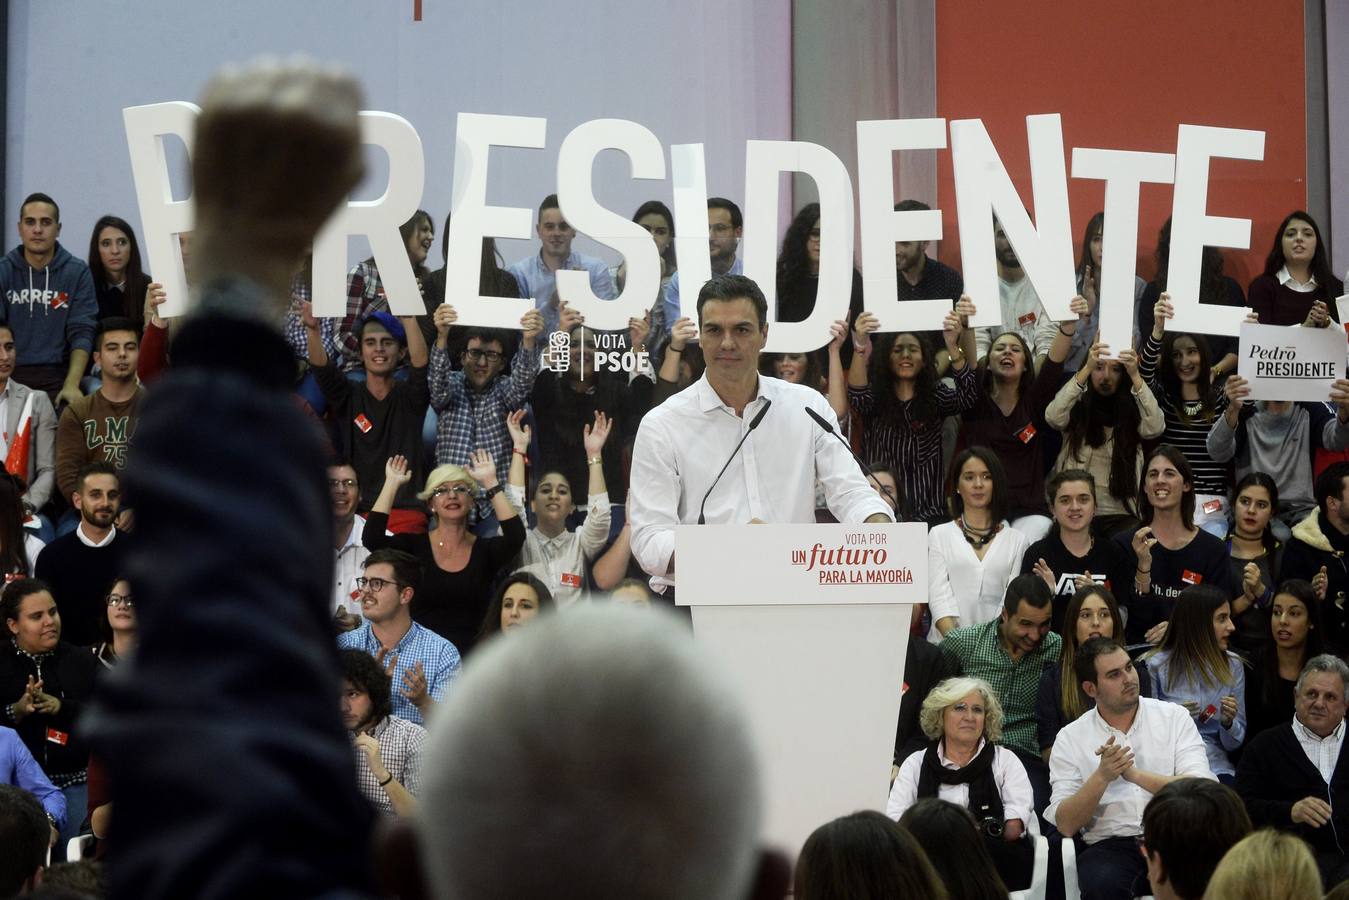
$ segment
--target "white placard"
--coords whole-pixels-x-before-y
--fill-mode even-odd
[[[676,528],[676,560],[719,558],[733,546],[739,559],[753,564],[725,567],[677,567],[676,602],[681,605],[894,604],[927,602],[927,526],[921,523],[886,523],[882,524],[760,525],[689,525]]]
[[[1248,381],[1253,400],[1323,401],[1327,399],[1333,382],[1345,374],[1347,345],[1345,331],[1338,327],[1314,328],[1299,326],[1274,326],[1243,323],[1240,332],[1238,375]]]

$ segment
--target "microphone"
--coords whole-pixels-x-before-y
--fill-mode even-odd
[[[806,405],[805,411],[822,429],[839,440],[848,452],[861,468],[868,480],[875,479],[873,471],[852,449],[848,443],[826,419],[810,407]]]
[[[765,398],[764,405],[751,421],[748,428],[735,447],[732,453],[723,466],[702,499],[697,525],[705,524],[705,504],[722,476],[736,456],[747,438],[759,425],[770,408],[772,400]]]

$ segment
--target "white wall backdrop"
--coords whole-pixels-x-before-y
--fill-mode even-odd
[[[424,206],[437,222],[437,239],[429,264],[440,265],[440,234],[450,201],[455,117],[460,111],[540,116],[549,119],[546,151],[502,150],[493,155],[488,202],[530,208],[554,189],[557,149],[569,129],[591,118],[616,117],[642,122],[665,143],[705,142],[709,193],[742,201],[745,140],[791,138],[791,0],[583,0],[558,6],[517,0],[421,0],[423,20],[413,21],[414,0],[236,0],[221,4],[175,0],[48,0],[11,2],[8,57],[8,161],[3,222],[14,223],[21,198],[35,189],[51,193],[62,206],[63,245],[83,258],[93,222],[104,213],[120,214],[141,232],[121,116],[122,107],[172,100],[196,100],[207,78],[221,64],[267,54],[303,53],[342,64],[359,75],[367,93],[366,108],[394,112],[410,120],[423,140],[427,167]],[[647,199],[672,200],[669,183],[632,183],[623,157],[611,151],[596,161],[596,194],[606,206],[626,215]],[[388,162],[372,156],[370,177],[357,196],[380,194]],[[534,244],[501,242],[507,262],[534,251]],[[5,225],[4,248],[18,243],[13,225]],[[578,238],[578,249],[600,254],[597,244]],[[353,244],[352,257],[364,256],[367,249]]]

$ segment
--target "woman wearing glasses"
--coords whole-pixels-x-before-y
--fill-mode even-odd
[[[106,669],[112,669],[130,654],[136,643],[136,620],[134,601],[129,582],[124,578],[119,577],[114,582],[105,598],[106,604],[106,614],[100,620],[99,628],[103,641],[90,648],[96,660]]]
[[[416,557],[423,567],[423,584],[411,602],[412,619],[453,643],[463,657],[473,648],[498,574],[517,555],[525,537],[524,525],[503,492],[491,454],[481,448],[473,453],[467,466],[441,465],[431,471],[418,498],[426,502],[435,522],[427,534],[386,534],[388,515],[399,489],[413,477],[406,458],[394,455],[386,463],[384,484],[369,514],[362,536],[364,547],[373,550],[387,547],[404,551]],[[503,533],[497,537],[477,537],[469,528],[469,517],[480,485],[490,501]]]
[[[588,477],[587,513],[583,523],[575,532],[567,529],[567,520],[575,510],[571,480],[559,470],[545,470],[538,478],[529,504],[536,518],[536,526],[528,530],[517,566],[540,577],[561,610],[585,597],[584,586],[588,564],[604,549],[610,527],[611,513],[604,472],[602,452],[613,422],[602,410],[594,413],[594,424],[584,425],[582,439],[587,459]],[[523,410],[506,416],[514,447],[509,475],[508,494],[513,505],[523,512],[527,488],[525,462],[531,429],[522,423]]]

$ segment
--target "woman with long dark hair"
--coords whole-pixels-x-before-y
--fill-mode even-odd
[[[632,216],[632,221],[642,226],[651,236],[656,246],[661,266],[660,285],[662,290],[678,267],[674,241],[675,233],[673,215],[667,205],[658,200],[650,200],[641,204]],[[610,271],[617,291],[622,292],[626,279],[626,260]],[[662,315],[659,292],[652,308],[653,321],[652,326],[653,333],[659,333],[656,315]]]
[[[820,204],[812,202],[805,205],[799,210],[784,234],[777,262],[776,278],[777,296],[776,322],[799,322],[807,318],[813,309],[817,296],[820,255]],[[862,310],[862,285],[860,273],[853,268],[848,318],[851,323]]]
[[[150,278],[143,270],[142,258],[134,230],[123,218],[105,214],[96,222],[92,232],[87,260],[95,288],[98,305],[98,320],[120,316],[131,319],[136,323],[138,335],[143,328],[144,305]]]
[[[1215,585],[1230,600],[1242,589],[1232,579],[1224,541],[1194,526],[1194,474],[1184,454],[1172,444],[1161,444],[1146,459],[1139,500],[1142,526],[1131,533],[1120,533],[1114,538],[1130,553],[1134,571],[1134,597],[1127,629],[1130,642],[1156,643],[1162,638],[1178,598],[1189,585]]]
[[[968,810],[946,800],[927,798],[914,803],[899,820],[900,826],[911,832],[925,849],[933,866],[941,878],[951,900],[1007,900],[1008,891],[980,834],[980,824]]]
[[[1269,632],[1269,611],[1274,586],[1278,584],[1282,546],[1270,526],[1279,503],[1279,490],[1273,479],[1263,472],[1249,472],[1236,486],[1231,530],[1227,539],[1231,580],[1241,586],[1241,592],[1232,599],[1233,622],[1237,626],[1231,642],[1240,650],[1249,653],[1262,646]]]
[[[0,574],[4,582],[31,576],[36,564],[38,554],[44,549],[45,544],[23,525],[25,515],[22,498],[24,487],[19,479],[0,469]]]
[[[90,648],[96,660],[106,669],[110,670],[131,655],[137,641],[137,626],[134,599],[129,581],[125,577],[117,576],[109,587],[109,593],[105,596],[106,614],[100,618],[99,627],[101,642]]]
[[[1227,394],[1212,382],[1212,370],[1207,343],[1202,336],[1166,331],[1166,323],[1174,314],[1169,294],[1163,293],[1155,306],[1153,328],[1140,356],[1139,371],[1152,389],[1163,412],[1166,424],[1161,440],[1178,448],[1186,457],[1194,473],[1193,486],[1196,502],[1195,524],[1219,538],[1225,535],[1229,507],[1226,465],[1212,458],[1207,447],[1207,438],[1213,424],[1225,411],[1229,402]]]
[[[1344,284],[1331,271],[1327,248],[1317,222],[1305,211],[1296,210],[1286,216],[1274,233],[1271,250],[1267,256],[1263,273],[1252,281],[1248,289],[1250,306],[1257,314],[1261,324],[1324,326],[1331,320],[1339,321],[1334,299],[1344,294]]]
[[[479,643],[494,635],[508,633],[527,624],[539,615],[550,615],[556,612],[557,607],[552,594],[541,579],[531,571],[519,570],[510,575],[499,585],[489,606],[478,639]]]
[[[1321,620],[1321,603],[1311,583],[1298,579],[1288,579],[1279,584],[1270,603],[1267,629],[1263,635],[1260,646],[1253,655],[1245,692],[1249,733],[1255,734],[1293,719],[1295,684],[1306,662],[1324,652],[1324,633]]]
[[[848,398],[850,406],[862,419],[862,457],[882,462],[902,475],[907,518],[935,525],[947,520],[942,474],[942,427],[944,417],[970,410],[977,398],[976,375],[972,365],[974,334],[963,322],[975,308],[968,297],[963,297],[944,321],[943,338],[952,362],[955,389],[946,386],[937,378],[933,350],[921,333],[908,332],[884,334],[873,344],[871,335],[880,327],[874,313],[861,312],[853,326],[854,353],[848,373]]]
[[[1008,584],[1019,573],[1021,561],[1030,543],[1023,533],[1011,527],[1005,518],[1008,504],[1006,478],[1000,459],[987,447],[970,447],[955,456],[951,465],[948,485],[951,520],[931,529],[928,538],[928,603],[932,624],[928,639],[935,644],[955,627],[986,622],[999,616]]]
[[[1231,784],[1235,778],[1235,769],[1229,755],[1241,746],[1246,736],[1245,667],[1240,657],[1228,649],[1229,639],[1235,628],[1231,620],[1230,598],[1220,589],[1197,583],[1183,590],[1172,614],[1169,626],[1158,648],[1147,655],[1157,698],[1180,704],[1194,717],[1207,753],[1210,770],[1224,783]]]
[[[898,898],[923,898],[927,900],[949,900],[941,880],[919,842],[914,836],[884,815],[868,810],[840,817],[815,829],[803,845],[795,870],[794,893],[796,900],[894,900]]]
[[[978,395],[974,406],[963,413],[957,446],[985,446],[998,456],[1008,477],[1008,520],[1032,542],[1042,539],[1051,526],[1044,494],[1045,449],[1040,433],[1047,428],[1044,413],[1061,380],[1064,359],[1079,323],[1076,319],[1057,324],[1047,355],[1036,369],[1031,349],[1016,330],[996,335],[983,359],[978,362]],[[1076,296],[1071,303],[1074,313],[1084,314],[1087,301]]]
[[[1072,378],[1062,386],[1044,413],[1047,424],[1065,434],[1054,470],[1079,469],[1089,472],[1095,479],[1098,533],[1104,537],[1138,525],[1138,489],[1143,463],[1142,441],[1160,436],[1165,428],[1165,419],[1154,394],[1140,374],[1136,352],[1127,348],[1119,351],[1117,362],[1099,358],[1105,347],[1098,341],[1092,343],[1085,361]]]

